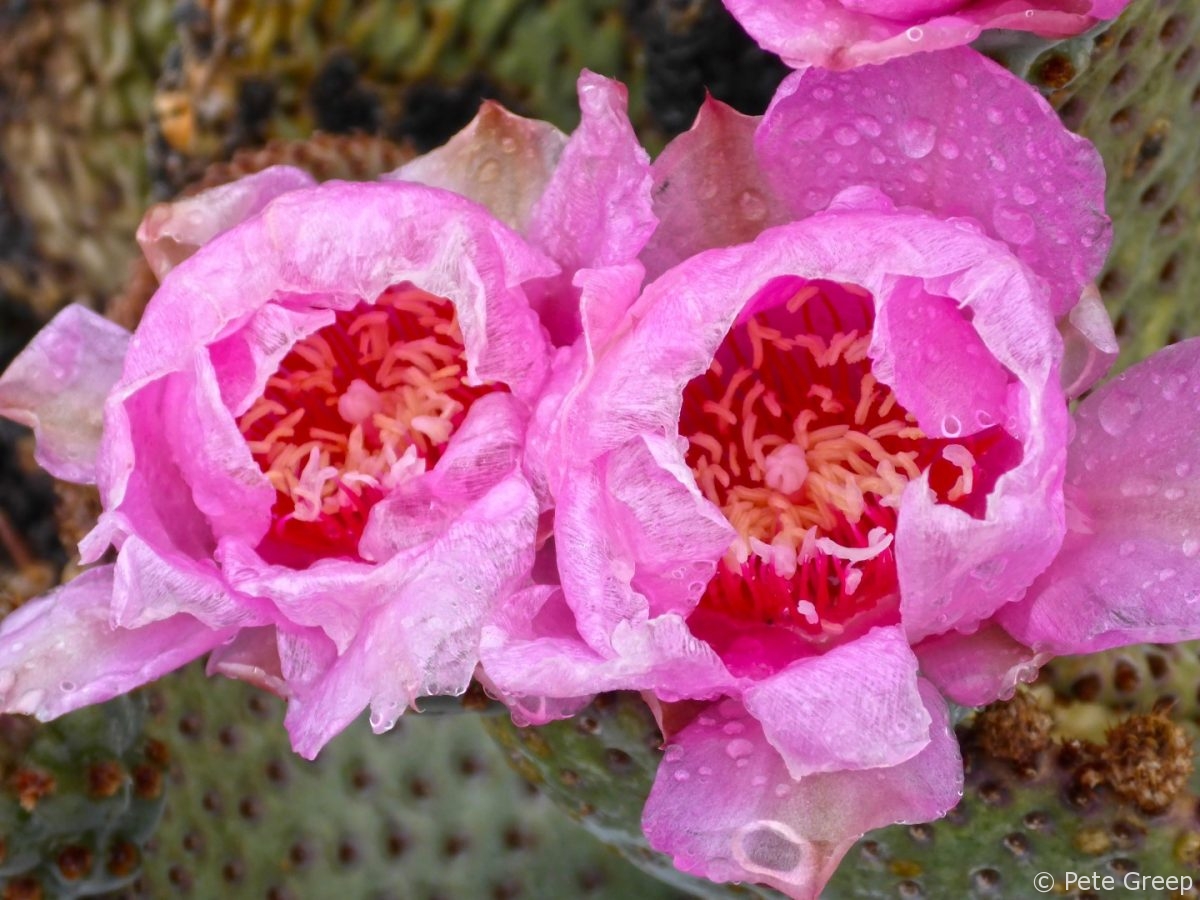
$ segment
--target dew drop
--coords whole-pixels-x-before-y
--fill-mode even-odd
[[[59,684],[59,689],[65,693],[69,693],[73,692],[77,689],[77,685],[73,681],[65,680]]]
[[[1098,416],[1101,427],[1111,436],[1118,437],[1124,434],[1133,424],[1141,409],[1141,402],[1136,396],[1118,389],[1109,392],[1102,400],[1099,406]]]
[[[999,203],[993,211],[993,221],[998,235],[1005,240],[1017,245],[1023,245],[1032,241],[1036,235],[1036,224],[1030,216],[1019,208],[1007,203]]]
[[[1037,193],[1027,186],[1018,184],[1013,188],[1012,195],[1014,200],[1019,204],[1026,206],[1032,206],[1037,202],[1038,198]]]
[[[664,754],[664,762],[678,762],[684,755],[684,751],[683,747],[677,744],[669,745]]]
[[[733,736],[740,734],[744,731],[744,724],[738,721],[733,721],[726,723],[722,730],[726,735]]]
[[[745,190],[739,198],[739,204],[743,217],[749,221],[760,221],[766,216],[767,208],[766,203],[762,195],[754,190]]]
[[[791,793],[791,785],[784,783],[776,785],[773,791],[776,797],[782,798]]]
[[[716,179],[706,179],[700,183],[697,189],[697,193],[700,198],[704,200],[709,200],[714,198],[717,194],[719,189],[719,185]]]
[[[752,743],[745,739],[737,738],[727,743],[726,750],[728,756],[733,759],[741,759],[752,754],[754,749]]]
[[[986,111],[985,115],[989,122],[993,124],[1002,124],[1004,120],[1004,112],[1000,108],[994,107],[989,107]]]
[[[816,100],[824,102],[831,100],[834,95],[832,90],[826,87],[818,87],[813,90],[812,95]]]
[[[882,130],[880,123],[875,117],[868,115],[858,116],[854,121],[854,125],[861,134],[870,137],[877,137],[881,134]]]
[[[1163,495],[1166,500],[1173,501],[1181,499],[1185,496],[1185,492],[1183,489],[1176,487],[1170,487],[1163,490]]]
[[[701,777],[706,778],[712,775],[713,771],[711,767],[706,766],[702,766],[698,769],[698,773]]]
[[[1181,551],[1184,556],[1188,558],[1193,558],[1200,553],[1200,540],[1193,538],[1189,538],[1184,541],[1181,546]]]
[[[905,155],[913,159],[921,159],[928,155],[933,149],[935,143],[937,131],[936,126],[931,122],[922,118],[914,118],[905,122],[900,129],[898,137],[900,148]]]
[[[508,136],[501,139],[500,144],[501,150],[507,154],[512,154],[516,152],[518,148],[518,144],[515,138]]]
[[[1177,464],[1175,468],[1176,475],[1180,477],[1184,477],[1188,475],[1191,470],[1191,465],[1185,461]]]
[[[847,147],[855,145],[861,139],[858,131],[851,127],[847,126],[841,126],[835,130],[833,136],[835,141],[839,144]]]
[[[942,430],[944,435],[948,437],[955,437],[962,433],[962,425],[960,420],[954,415],[946,415],[942,421]]]
[[[681,769],[677,769],[673,774],[674,779],[679,782],[684,782],[690,779],[690,774],[687,770]]]
[[[938,151],[941,156],[948,160],[956,159],[960,154],[960,149],[957,143],[949,139],[945,139],[938,144]]]
[[[760,787],[764,786],[767,782],[766,776],[760,775],[755,775],[751,780],[751,784],[756,787]]]
[[[476,171],[476,178],[481,183],[490,183],[496,181],[500,176],[501,167],[498,161],[491,158],[482,161],[479,165]]]
[[[923,36],[923,30],[918,27],[911,27],[906,32],[906,37],[913,42],[918,42],[922,40]]]

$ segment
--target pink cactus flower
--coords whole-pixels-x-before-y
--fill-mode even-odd
[[[1031,32],[1044,38],[1062,39],[1079,34],[1101,22],[1119,17],[1129,0],[899,0],[866,3],[861,0],[724,0],[725,6],[758,43],[797,69],[812,65],[841,70],[884,61],[909,54],[953,48],[973,42],[985,30],[998,29]]]
[[[641,689],[659,710],[668,745],[643,817],[648,840],[684,870],[713,880],[764,882],[796,898],[815,898],[852,842],[872,827],[939,818],[960,799],[963,772],[943,696],[974,706],[1008,695],[1048,656],[1132,642],[1200,637],[1193,609],[1200,531],[1176,477],[1198,462],[1188,434],[1200,375],[1200,345],[1175,347],[1086,399],[1071,426],[1067,402],[1091,386],[1116,355],[1112,327],[1092,287],[1109,243],[1100,156],[1021,81],[966,48],[840,73],[811,69],[790,77],[761,121],[708,102],[693,129],[668,146],[654,167],[659,228],[641,257],[654,281],[610,293],[611,312],[586,314],[570,377],[559,372],[559,414],[538,418],[534,437],[556,502],[552,567],[496,612],[483,631],[483,668],[522,722],[570,715],[599,690]],[[1170,402],[1171,421],[1154,421],[1152,408]]]
[[[116,547],[117,557],[14,613],[0,625],[0,707],[46,718],[120,694],[212,650],[208,669],[259,683],[288,698],[287,725],[297,752],[310,757],[369,705],[373,727],[381,732],[421,696],[463,692],[476,669],[479,631],[486,610],[529,575],[540,505],[521,463],[525,429],[553,355],[547,325],[571,339],[579,329],[579,291],[571,280],[634,260],[653,228],[648,158],[632,135],[623,87],[587,73],[579,80],[583,123],[570,139],[546,123],[521,119],[490,103],[460,135],[379,183],[319,185],[299,169],[275,168],[150,212],[138,234],[162,285],[133,336],[78,306],[63,311],[0,378],[0,412],[34,427],[41,462],[57,477],[98,484],[105,511],[80,548],[87,563]]]

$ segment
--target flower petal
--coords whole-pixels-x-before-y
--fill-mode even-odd
[[[290,191],[313,186],[315,179],[303,170],[288,166],[273,166],[264,170],[209,189],[189,197],[155,205],[146,213],[137,231],[137,239],[154,274],[161,281],[168,272],[213,238],[259,212],[274,198]]]
[[[917,661],[899,627],[877,627],[861,637],[817,655],[798,660],[779,673],[759,681],[742,694],[746,709],[761,725],[766,738],[782,756],[793,778],[799,779],[815,773],[896,765],[915,756],[929,744],[930,720],[917,689]]]
[[[927,748],[905,762],[886,768],[822,773],[795,780],[756,722],[735,700],[724,700],[683,729],[668,747],[643,813],[643,828],[652,847],[671,855],[679,869],[719,882],[746,881],[765,883],[798,900],[814,900],[848,849],[865,831],[893,823],[930,821],[944,815],[962,796],[962,769],[957,742],[949,726],[944,702],[929,684],[921,682],[920,693],[932,721]]]
[[[473,121],[443,145],[407,163],[383,178],[411,181],[452,191],[487,207],[492,214],[518,232],[523,232],[529,223],[533,208],[544,192],[567,142],[566,136],[550,123],[515,115],[493,101],[484,101]]]
[[[105,396],[120,376],[130,336],[128,332],[82,306],[73,303],[57,315],[16,358],[0,378],[0,415],[31,427],[37,439],[36,461],[59,479],[89,484],[96,480],[96,460],[102,432],[102,412]]]
[[[756,142],[762,169],[782,203],[796,216],[810,216],[846,186],[877,186],[898,205],[922,208],[944,217],[974,218],[991,236],[1003,241],[1050,286],[1054,314],[1066,314],[1099,271],[1111,241],[1111,226],[1104,212],[1104,173],[1102,160],[1092,144],[1068,131],[1052,108],[1022,80],[967,47],[839,73],[812,69],[792,75],[780,88],[760,127]]]
[[[768,185],[755,150],[754,135],[761,118],[742,115],[722,102],[707,96],[691,129],[672,140],[654,162],[654,212],[661,222],[641,256],[651,278],[702,250],[750,241],[765,228],[785,222],[790,216],[776,192]]]
[[[129,691],[183,665],[228,640],[234,633],[233,629],[212,630],[188,615],[174,615],[140,628],[130,629],[110,626],[110,605],[113,593],[113,567],[107,566],[89,570],[60,588],[15,610],[0,623],[0,708],[5,712],[28,713],[45,721],[86,705],[101,702]]]
[[[1064,344],[1061,379],[1064,393],[1068,399],[1075,399],[1090,388],[1107,373],[1119,354],[1119,347],[1110,317],[1095,286],[1090,284],[1060,326]]]
[[[1070,529],[1057,557],[1021,600],[1002,609],[998,617],[1006,630],[1033,648],[1058,655],[1094,652],[1124,644],[1189,640],[1200,637],[1200,483],[1200,443],[1196,442],[1198,401],[1200,397],[1200,340],[1194,339],[1165,348],[1095,391],[1077,409],[1075,435],[1068,451],[1067,484]]]
[[[490,606],[509,594],[530,567],[537,514],[535,498],[523,480],[515,476],[500,483],[453,524],[447,534],[411,567],[396,569],[394,560],[373,569],[391,578],[392,594],[365,615],[351,643],[327,671],[315,679],[311,688],[293,694],[286,720],[295,751],[310,759],[368,705],[372,708],[372,725],[377,733],[390,729],[404,709],[420,696],[463,693],[478,663],[480,629]]]
[[[914,648],[922,673],[948,698],[964,706],[976,707],[1011,697],[1019,683],[1034,681],[1041,666],[1050,659],[1051,654],[1037,653],[1014,639],[997,624],[987,623],[970,635],[952,631],[926,639]]]
[[[282,697],[288,696],[288,687],[283,676],[275,629],[271,627],[241,628],[232,641],[216,649],[210,654],[206,667],[206,674],[211,676],[216,674],[246,682]]]
[[[536,585],[514,595],[499,608],[481,634],[481,659],[486,675],[510,707],[518,724],[539,724],[573,714],[595,693],[617,690],[654,690],[664,701],[713,696],[731,684],[732,679],[710,647],[693,637],[684,619],[672,613],[640,622],[619,622],[613,629],[609,654],[597,653],[582,640],[560,588]]]

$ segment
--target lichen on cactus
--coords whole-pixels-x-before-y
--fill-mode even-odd
[[[16,714],[0,717],[0,891],[5,898],[70,898],[91,896],[130,884],[140,869],[143,845],[153,832],[163,809],[169,754],[164,744],[143,734],[146,704],[144,696],[125,696],[46,725]]]

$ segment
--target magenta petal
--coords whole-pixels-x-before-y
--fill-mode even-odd
[[[1197,406],[1200,395],[1200,340],[1194,339],[1165,348],[1095,391],[1077,409],[1075,436],[1069,447],[1066,488],[1071,509],[1068,533],[1058,556],[1022,599],[1000,610],[1000,622],[1019,640],[1036,649],[1060,655],[1086,653],[1131,643],[1180,641],[1200,638],[1200,489],[1195,478],[1200,471]]]
[[[293,694],[286,722],[296,752],[310,759],[369,704],[376,733],[390,729],[406,707],[420,696],[463,693],[478,663],[480,631],[489,608],[510,594],[532,565],[537,509],[531,490],[518,475],[499,483],[461,517],[414,562],[400,555],[371,570],[375,589],[388,592],[365,613],[354,635],[327,671],[314,677],[311,687]]]
[[[141,628],[121,628],[110,625],[110,604],[113,592],[113,568],[108,566],[89,570],[67,584],[9,614],[0,625],[0,709],[6,712],[28,713],[46,721],[85,705],[101,702],[127,692],[181,666],[228,640],[234,631],[209,629],[188,615],[174,615]]]
[[[282,697],[287,697],[288,687],[282,673],[275,628],[266,626],[241,629],[233,640],[210,653],[205,672],[210,676],[216,674],[249,683]]]
[[[927,747],[911,759],[892,767],[816,774],[795,781],[781,757],[767,741],[758,722],[734,700],[723,701],[682,730],[668,747],[643,814],[643,827],[651,846],[672,856],[678,869],[718,882],[745,881],[766,883],[797,900],[814,900],[854,842],[866,831],[897,822],[912,823],[940,818],[959,801],[962,791],[962,767],[957,742],[948,723],[945,704],[931,686],[921,681],[920,692],[932,723]]]
[[[732,685],[732,678],[708,644],[696,639],[681,616],[670,614],[639,622],[620,622],[613,628],[610,653],[597,653],[582,640],[560,588],[540,585],[525,589],[503,603],[481,635],[481,661],[491,683],[504,697],[519,724],[539,724],[574,713],[594,693],[617,690],[653,690],[665,701],[711,697]]]
[[[0,379],[0,415],[32,427],[37,439],[36,457],[40,465],[59,478],[80,483],[93,483],[96,478],[96,460],[102,432],[102,409],[109,390],[120,376],[130,335],[127,331],[80,305],[70,305],[57,315],[14,360]]]
[[[917,661],[901,629],[897,627],[879,627],[857,639],[818,655],[798,660],[784,670],[753,685],[742,694],[746,709],[761,725],[768,741],[782,756],[793,778],[800,779],[813,773],[892,766],[914,757],[928,745],[931,722],[917,689]]]
[[[781,86],[756,136],[760,163],[776,194],[795,216],[806,216],[825,207],[837,192],[852,185],[877,186],[898,205],[922,208],[943,216],[973,218],[1050,284],[1052,311],[1065,314],[1099,272],[1111,241],[1111,227],[1104,213],[1104,170],[1099,154],[1087,141],[1069,132],[1049,105],[1023,81],[967,47],[839,73],[810,69],[793,75]],[[892,100],[903,96],[902,115]]]
[[[1064,393],[1068,399],[1075,399],[1090,388],[1107,373],[1120,352],[1112,322],[1096,288],[1090,284],[1060,326],[1064,344],[1061,379]]]
[[[269,619],[264,603],[234,596],[224,582],[219,571],[211,561],[199,561],[180,555],[165,559],[135,535],[123,543],[115,565],[112,624],[126,628],[139,628],[181,613],[186,613],[211,628],[218,629],[263,624]]]
[[[287,166],[273,166],[262,171],[241,177],[230,183],[211,188],[193,196],[153,206],[146,214],[138,228],[137,239],[150,266],[160,281],[176,266],[213,238],[257,213],[277,196],[290,191],[312,186],[315,182],[312,176],[302,170]]]
[[[948,698],[964,706],[976,707],[1011,697],[1019,683],[1034,681],[1041,665],[1050,659],[1050,654],[1038,653],[1014,639],[997,624],[986,623],[971,635],[952,631],[926,639],[914,648],[922,673]]]
[[[651,278],[656,277],[667,269],[702,250],[750,241],[766,227],[783,223],[790,217],[776,193],[767,183],[755,151],[754,136],[761,117],[744,116],[723,103],[707,97],[691,129],[672,140],[654,162],[654,212],[661,222],[641,256]]]
[[[627,115],[628,92],[623,85],[585,70],[578,79],[578,91],[582,120],[565,147],[558,166],[532,216],[528,233],[532,242],[560,264],[566,272],[633,261],[646,242],[658,221],[651,210],[651,184],[649,157],[638,141]]]
[[[567,142],[567,137],[550,123],[517,116],[495,102],[485,101],[470,124],[443,145],[407,163],[384,178],[406,180],[449,190],[480,203],[499,219],[517,231],[524,231],[529,222],[533,208],[544,192]]]

